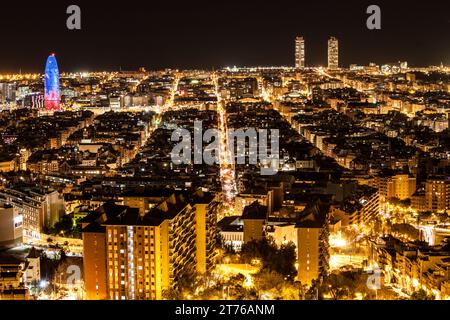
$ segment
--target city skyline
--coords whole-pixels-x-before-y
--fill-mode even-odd
[[[352,1],[292,2],[281,0],[276,3],[231,2],[219,5],[188,1],[179,5],[136,1],[119,6],[79,1],[75,4],[64,0],[54,4],[22,6],[13,2],[5,5],[0,65],[0,300],[165,300],[176,320],[185,315],[274,315],[284,319],[277,300],[299,301],[292,307],[299,308],[304,300],[450,300],[450,73],[447,4],[428,3]]]
[[[0,143],[0,273],[0,299],[81,300],[348,300],[450,299],[450,142],[450,69],[441,67],[411,68],[406,62],[340,68],[336,39],[330,38],[330,65],[326,68],[239,68],[208,70],[125,71],[59,75],[55,55],[48,55],[44,75],[0,77],[0,124],[3,130]]]
[[[325,1],[318,4],[284,1],[279,4],[282,10],[273,14],[271,7],[265,4],[256,5],[252,1],[241,5],[233,1],[219,11],[204,3],[182,4],[171,8],[166,4],[154,4],[136,0],[135,5],[122,7],[106,6],[101,2],[92,4],[80,0],[81,16],[81,30],[67,30],[66,25],[68,3],[62,2],[47,8],[32,4],[24,9],[13,3],[6,4],[5,11],[21,11],[24,21],[4,35],[5,46],[0,54],[0,73],[39,72],[41,58],[51,52],[65,57],[60,69],[67,71],[128,70],[143,66],[149,69],[175,68],[182,69],[194,68],[208,69],[230,66],[249,66],[264,65],[285,66],[292,65],[292,39],[301,34],[308,44],[307,65],[327,65],[326,40],[330,35],[338,38],[343,52],[341,65],[408,61],[415,66],[449,64],[450,50],[449,44],[441,39],[449,24],[447,3],[430,2],[421,6],[403,1],[392,3],[381,1],[377,2],[381,9],[381,30],[368,30],[366,26],[366,7],[371,3],[363,1],[351,1],[341,4]],[[46,39],[58,39],[58,41],[44,41],[40,28],[46,29]],[[6,16],[3,21],[5,26],[13,23],[12,17]],[[33,56],[29,54],[29,48],[33,48]],[[97,19],[104,16],[108,19]]]

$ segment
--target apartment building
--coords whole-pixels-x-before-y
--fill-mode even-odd
[[[54,225],[64,213],[65,208],[64,203],[64,199],[58,191],[49,188],[29,187],[16,187],[12,188],[6,188],[0,191],[0,204],[10,205],[16,209],[23,218],[23,225],[24,237],[39,238],[44,227],[50,227]]]
[[[303,284],[311,285],[313,280],[320,280],[328,273],[329,265],[329,246],[328,242],[329,234],[329,219],[330,205],[319,200],[308,205],[301,214],[295,226],[297,230],[297,244],[298,280]]]
[[[375,181],[377,184],[382,201],[387,201],[391,198],[396,198],[400,200],[404,200],[410,198],[416,190],[416,177],[411,177],[407,174],[398,174],[391,176],[384,176],[376,177]]]
[[[83,219],[83,230],[85,281],[86,291],[88,299],[102,299],[125,300],[131,299],[146,300],[162,299],[165,290],[178,289],[182,278],[186,273],[193,272],[203,273],[211,270],[214,265],[215,253],[217,208],[218,204],[215,195],[199,191],[194,193],[180,192],[174,193],[143,214],[141,209],[110,204],[97,210],[99,213],[93,222],[88,223],[89,219]]]
[[[426,180],[425,187],[425,198],[427,209],[431,211],[444,211],[450,207],[450,180],[446,177],[431,177]]]

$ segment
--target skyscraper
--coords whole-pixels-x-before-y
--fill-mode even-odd
[[[328,69],[337,69],[339,66],[339,53],[338,40],[334,37],[330,37],[328,41]]]
[[[295,40],[295,67],[298,68],[304,68],[305,66],[305,44],[304,39],[305,38],[297,36]]]
[[[45,106],[46,110],[51,110],[60,111],[60,85],[59,72],[57,63],[55,55],[51,54],[47,59],[45,68],[44,85],[45,92],[44,96],[45,102]]]

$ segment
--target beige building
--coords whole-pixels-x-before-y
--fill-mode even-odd
[[[34,286],[39,283],[41,279],[41,275],[40,260],[41,252],[32,247],[26,258],[27,264],[26,269],[24,275],[24,281],[27,286],[30,287]]]
[[[339,67],[339,48],[338,41],[339,40],[334,37],[330,37],[328,41],[328,69],[332,69],[331,70],[340,68]]]
[[[380,195],[383,201],[387,201],[391,198],[397,198],[400,200],[404,200],[410,198],[416,190],[416,178],[410,176],[406,174],[397,174],[397,175],[385,177],[378,177],[375,179],[380,193]]]
[[[297,36],[295,39],[295,68],[304,68],[305,66],[305,42],[303,37]]]
[[[341,222],[341,227],[346,227],[352,225],[364,224],[370,221],[379,214],[380,208],[380,199],[378,189],[366,187],[364,193],[361,194],[353,199],[345,201],[341,205],[333,206],[331,209],[331,211],[333,218]]]
[[[422,212],[427,211],[427,204],[424,191],[419,193],[414,193],[411,197],[411,207],[412,209],[417,211],[418,212]]]
[[[142,215],[164,199],[171,195],[170,190],[161,189],[163,190],[150,190],[148,191],[144,190],[141,192],[136,191],[125,193],[123,196],[123,204],[126,206],[139,209],[139,213]]]
[[[431,178],[426,180],[425,187],[425,198],[427,209],[431,211],[444,211],[450,207],[450,180],[443,177],[437,177]]]
[[[104,300],[108,298],[107,285],[106,278],[107,280],[106,267],[107,260],[106,257],[106,241],[105,228],[97,225],[91,225],[83,230],[83,257],[84,279],[85,291],[87,300]]]
[[[297,234],[298,280],[303,284],[311,285],[313,280],[320,280],[328,273],[329,263],[328,241],[329,235],[329,216],[330,206],[319,201],[306,207],[296,224]]]
[[[268,217],[268,213],[267,206],[262,206],[257,200],[251,204],[245,207],[243,212],[242,219],[244,223],[243,227],[244,237],[244,243],[252,241],[258,241],[262,240],[265,236],[265,230],[267,222]]]
[[[0,246],[4,246],[15,245],[21,244],[23,240],[23,215],[19,214],[18,209],[9,204],[4,203],[0,203]]]
[[[24,237],[39,238],[43,228],[53,226],[64,213],[65,207],[63,198],[59,192],[51,189],[33,188],[24,188],[20,189],[4,189],[0,191],[0,204],[12,205],[23,218],[23,225]]]
[[[16,168],[16,160],[14,159],[9,159],[11,160],[6,160],[0,161],[0,172],[7,172],[14,171]]]

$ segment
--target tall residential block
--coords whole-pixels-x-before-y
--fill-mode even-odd
[[[295,40],[295,67],[298,68],[304,68],[305,66],[305,42],[303,37],[298,36]]]
[[[338,40],[334,37],[330,37],[328,41],[328,69],[338,69],[339,67],[339,51]]]
[[[97,261],[85,263],[85,284],[88,298],[121,300],[136,299],[144,300],[162,299],[165,291],[179,288],[180,282],[184,275],[193,272],[205,273],[213,268],[215,260],[215,246],[217,235],[216,226],[218,202],[214,194],[198,191],[194,193],[176,192],[144,213],[138,208],[131,208],[127,206],[118,206],[108,209],[111,213],[103,215],[104,221],[95,222],[99,227],[92,231],[93,222],[83,227],[84,256],[96,256]],[[97,294],[98,288],[105,290],[107,294]],[[91,274],[98,274],[100,278],[94,278]],[[103,269],[96,273],[96,268]]]
[[[330,205],[319,200],[308,205],[300,215],[295,227],[297,230],[297,252],[298,274],[297,279],[303,284],[311,285],[313,280],[320,280],[327,275],[329,267],[329,246],[328,242],[329,236],[329,219]]]
[[[444,211],[450,208],[450,180],[446,177],[431,177],[426,180],[425,187],[425,196],[426,206],[429,211]]]

